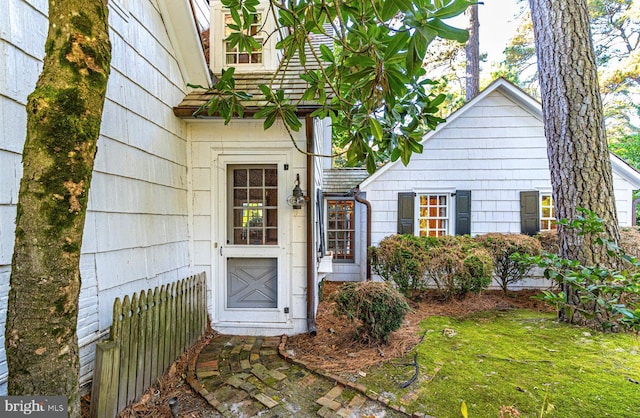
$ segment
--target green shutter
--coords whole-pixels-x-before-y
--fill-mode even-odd
[[[520,193],[521,230],[521,234],[535,235],[540,229],[539,191],[524,191]]]
[[[471,191],[467,190],[457,190],[455,193],[455,235],[469,235],[471,232],[471,223],[470,219],[471,215]]]
[[[414,234],[414,208],[415,194],[412,192],[398,192],[397,230],[398,234]]]

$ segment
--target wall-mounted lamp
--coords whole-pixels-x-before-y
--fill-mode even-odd
[[[287,203],[294,209],[301,209],[307,202],[310,199],[304,195],[300,187],[300,183],[299,174],[296,174],[296,179],[294,188],[291,195],[287,198]]]

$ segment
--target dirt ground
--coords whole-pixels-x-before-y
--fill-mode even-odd
[[[530,290],[513,292],[506,296],[500,291],[486,291],[481,294],[469,296],[461,300],[441,301],[434,292],[427,292],[419,299],[410,302],[411,310],[401,328],[393,333],[388,344],[381,346],[369,346],[357,342],[352,339],[356,326],[334,314],[334,305],[329,296],[339,287],[340,283],[328,282],[323,289],[323,299],[319,306],[317,316],[317,335],[313,337],[306,334],[290,337],[286,348],[290,354],[312,366],[344,376],[348,376],[385,361],[403,356],[420,341],[419,322],[428,316],[439,315],[458,317],[481,311],[500,309],[525,308],[540,311],[548,311],[552,309],[540,301],[530,298],[539,292]],[[218,416],[205,400],[192,390],[185,380],[188,361],[198,350],[196,345],[176,361],[158,383],[148,390],[137,403],[124,410],[118,417],[122,418],[145,417],[171,417],[167,401],[173,397],[177,397],[180,405],[180,417],[190,417],[194,418]],[[83,402],[83,417],[88,417],[89,397],[84,397]],[[198,344],[207,344],[213,333],[209,333]]]

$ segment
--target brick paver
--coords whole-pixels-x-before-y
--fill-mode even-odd
[[[221,417],[314,417],[345,417],[356,416],[379,417],[399,417],[407,415],[366,395],[367,388],[349,383],[343,378],[316,373],[295,362],[287,361],[283,348],[284,344],[280,337],[232,336],[216,335],[190,364],[188,381],[194,389],[201,394]]]

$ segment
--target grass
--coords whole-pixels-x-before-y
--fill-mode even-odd
[[[514,406],[522,417],[640,417],[640,384],[634,383],[640,380],[640,342],[637,336],[626,334],[603,334],[588,329],[555,322],[553,314],[543,314],[524,310],[483,312],[460,320],[444,317],[430,317],[420,324],[426,333],[424,339],[413,352],[401,361],[391,362],[368,371],[366,377],[359,379],[360,383],[392,400],[392,404],[405,407],[408,412],[419,412],[440,418],[461,417],[460,408],[463,400],[467,405],[469,418],[499,417],[500,406]],[[418,379],[406,389],[400,389],[399,384],[410,379],[414,369],[404,363],[411,363],[416,350],[420,371]]]

